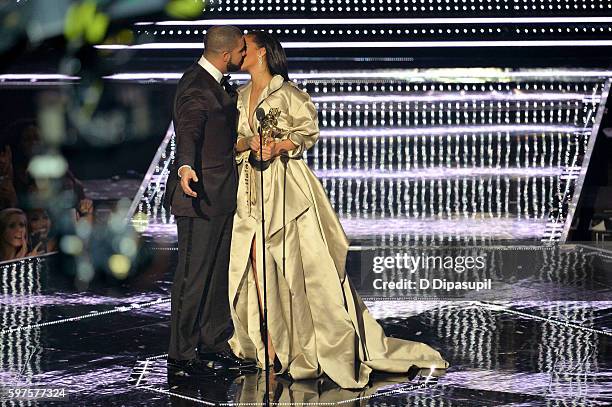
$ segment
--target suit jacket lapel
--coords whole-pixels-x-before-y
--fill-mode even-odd
[[[202,76],[206,81],[208,86],[217,99],[217,100],[230,119],[228,123],[236,130],[238,125],[238,114],[236,101],[237,95],[233,97],[229,95],[220,83],[216,81],[214,77],[198,64],[196,63],[197,67],[201,72]],[[234,142],[236,138],[236,131],[234,132]]]
[[[232,101],[232,97],[228,94],[220,83],[216,81],[214,77],[200,65],[196,63],[197,68],[199,69],[203,77],[208,83],[210,88],[213,92],[221,104],[221,105],[225,106]]]

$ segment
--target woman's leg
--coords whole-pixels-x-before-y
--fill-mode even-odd
[[[256,262],[256,247],[255,238],[253,238],[251,248],[251,255],[250,259],[257,291],[258,297],[258,301],[260,313],[261,318],[263,318],[263,299],[259,285],[257,273]],[[268,365],[273,364],[275,359],[275,351],[273,346],[271,337],[268,329],[268,346],[269,358]],[[263,332],[262,334],[262,340],[263,338]]]

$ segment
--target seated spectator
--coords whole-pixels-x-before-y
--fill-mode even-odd
[[[10,146],[6,144],[2,145],[0,141],[0,210],[6,208],[15,207],[17,204],[17,197],[14,184],[12,161],[12,154]]]
[[[29,227],[30,247],[38,247],[38,254],[42,254],[57,251],[57,242],[51,233],[52,223],[46,210],[42,208],[27,210],[27,218]]]
[[[25,257],[39,255],[38,251],[40,244],[32,250],[28,249],[27,219],[25,214],[21,209],[13,208],[8,208],[0,211],[0,261],[14,260]]]
[[[27,196],[35,190],[35,182],[27,171],[31,158],[36,154],[41,153],[40,133],[38,128],[33,120],[19,120],[11,124],[6,132],[9,134],[12,151],[14,187],[22,204],[27,200]]]
[[[39,128],[33,120],[20,120],[13,123],[6,132],[10,135],[12,150],[13,176],[14,188],[17,194],[18,206],[22,208],[45,206],[49,204],[47,195],[41,196],[36,182],[28,171],[28,167],[32,158],[38,154],[44,153],[45,149],[41,141],[41,136]],[[70,192],[67,196],[67,206],[76,209],[78,218],[84,217],[90,221],[93,221],[93,202],[85,196],[83,185],[68,168],[60,179],[54,180],[54,197],[63,192]]]

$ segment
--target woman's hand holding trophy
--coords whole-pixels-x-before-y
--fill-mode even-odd
[[[252,137],[249,141],[249,146],[251,150],[249,157],[249,162],[255,167],[261,170],[265,170],[269,165],[269,161],[278,154],[275,147],[276,143],[275,139],[281,137],[282,132],[278,127],[278,118],[280,115],[280,110],[277,108],[272,108],[260,121],[260,129],[263,140],[263,149],[260,145],[260,139],[259,135]]]

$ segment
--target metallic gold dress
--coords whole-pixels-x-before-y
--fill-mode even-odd
[[[371,315],[350,283],[345,271],[345,260],[348,248],[347,238],[320,182],[302,159],[289,159],[287,166],[285,221],[283,225],[283,184],[285,170],[277,157],[264,172],[264,201],[269,334],[282,367],[277,373],[289,373],[294,380],[318,378],[325,373],[342,388],[362,388],[367,384],[371,370],[400,373],[414,365],[425,368],[446,368],[448,364],[437,351],[422,343],[386,337],[381,327]],[[252,239],[256,239],[257,276],[262,290],[262,235],[260,205],[261,196],[260,174],[248,163],[248,151],[239,155],[239,181],[237,207],[233,227],[229,282],[230,305],[235,331],[230,343],[237,356],[256,360],[261,367],[264,360],[264,344],[261,338],[258,296],[249,257]],[[284,130],[282,138],[290,138],[298,147],[289,154],[296,158],[315,143],[319,135],[316,109],[308,94],[276,75],[259,98],[258,105],[267,112],[272,108],[280,108],[278,127]],[[251,83],[239,90],[238,107],[240,116],[238,138],[255,136],[248,119]],[[282,267],[284,232],[286,259],[284,274]]]

